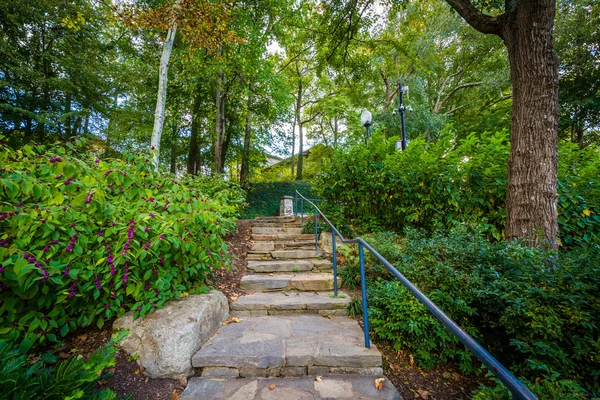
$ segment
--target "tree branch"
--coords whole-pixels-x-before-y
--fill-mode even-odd
[[[457,92],[462,89],[470,87],[478,86],[482,85],[483,82],[471,82],[473,83],[468,83],[460,85],[453,89],[442,101],[437,104],[436,105],[434,111],[439,112],[441,109],[450,98]]]
[[[449,5],[464,18],[465,21],[474,28],[479,31],[486,34],[495,34],[501,37],[500,25],[497,18],[482,13],[474,6],[470,0],[446,0]]]

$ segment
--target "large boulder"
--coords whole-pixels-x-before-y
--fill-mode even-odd
[[[132,356],[137,355],[137,364],[146,369],[145,373],[153,378],[161,378],[180,379],[185,376],[191,376],[194,372],[191,361],[192,357],[209,338],[221,327],[223,322],[228,318],[229,308],[227,299],[220,291],[212,291],[207,294],[199,295],[192,295],[166,303],[163,308],[144,318],[133,319],[133,312],[128,312],[113,323],[113,330],[130,330],[129,334],[121,343],[121,347]]]

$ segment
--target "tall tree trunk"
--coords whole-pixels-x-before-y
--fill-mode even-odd
[[[217,75],[217,81],[215,91],[215,105],[216,109],[215,122],[215,130],[214,153],[215,163],[214,174],[222,174],[224,169],[222,154],[225,126],[224,122],[225,116],[225,103],[224,94],[222,89],[223,81],[223,73],[219,72]]]
[[[71,117],[70,115],[72,103],[72,97],[70,92],[69,91],[66,95],[65,102],[65,111],[64,109],[65,114],[67,114],[65,121],[65,128],[66,138],[70,138],[73,134],[71,123]]]
[[[159,75],[159,83],[153,131],[151,138],[151,146],[155,149],[153,152],[153,162],[155,171],[158,171],[160,144],[165,116],[165,112],[168,76],[168,66],[176,32],[177,25],[173,24],[172,28],[168,30],[167,36],[164,44],[160,62]]]
[[[84,129],[84,133],[86,136],[89,132],[89,114],[86,114],[85,118]]]
[[[251,96],[249,93],[248,98],[248,108],[245,127],[244,142],[243,147],[242,160],[240,174],[240,185],[244,188],[248,187],[249,171],[249,166],[251,135],[251,114],[250,110]]]
[[[527,237],[531,245],[538,246],[545,238],[552,248],[558,248],[557,197],[558,137],[558,60],[554,51],[552,35],[555,13],[555,2],[546,0],[530,0],[521,2],[515,14],[511,16],[502,29],[503,38],[508,49],[513,90],[511,146],[508,169],[507,206],[506,239]]]
[[[557,0],[535,0],[505,1],[505,13],[496,17],[483,14],[468,0],[446,0],[470,25],[481,32],[501,36],[508,50],[513,91],[511,145],[508,167],[507,199],[506,203],[507,221],[505,236],[508,240],[515,238],[526,238],[530,246],[539,246],[544,239],[552,249],[558,247],[557,198],[558,137],[558,60],[554,50],[552,37]]]
[[[177,148],[178,130],[178,128],[177,123],[173,123],[172,140],[171,146],[170,161],[170,172],[174,174],[176,173]]]
[[[299,128],[299,141],[298,158],[297,169],[296,180],[302,180],[303,158],[303,126],[301,116],[302,107],[302,103],[303,87],[301,78],[299,77],[298,91],[297,95],[296,114],[297,123]]]
[[[579,148],[579,149],[583,149],[584,145],[584,141],[583,143],[585,129],[584,128],[583,123],[579,122],[578,122],[576,126],[577,137],[577,141]]]
[[[187,163],[187,171],[189,174],[196,175],[197,173],[196,165],[197,163],[199,152],[198,129],[199,125],[198,120],[198,113],[201,103],[199,94],[195,94],[192,111],[192,121],[190,143],[188,156]]]
[[[291,156],[291,178],[293,181],[295,170],[294,171],[295,164],[294,154],[295,148],[295,140],[296,136],[295,132],[296,124],[296,120],[297,118],[295,113],[294,120],[292,130],[292,135]]]

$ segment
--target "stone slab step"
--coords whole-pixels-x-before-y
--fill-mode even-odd
[[[261,222],[288,222],[301,221],[301,217],[299,216],[268,216],[264,217],[257,217],[252,221]]]
[[[295,228],[302,227],[302,224],[299,222],[291,222],[287,223],[277,222],[254,222],[254,221],[250,223],[251,227],[264,227],[285,228]]]
[[[332,264],[330,261],[323,259],[313,259],[311,260],[286,260],[248,261],[247,269],[251,273],[289,273],[329,271],[332,269]]]
[[[286,241],[284,242],[293,241],[311,241],[314,243],[315,238],[315,234],[252,234],[250,238],[254,241],[265,241],[269,242]]]
[[[242,289],[256,291],[294,290],[305,291],[326,291],[333,290],[333,274],[327,273],[300,273],[302,274],[279,275],[281,274],[265,275],[259,274],[247,275],[241,278],[240,286]],[[343,283],[338,275],[338,287]]]
[[[282,260],[305,259],[317,259],[325,257],[326,253],[323,251],[308,250],[300,249],[296,249],[292,250],[277,250],[273,251],[261,250],[251,250],[247,252],[247,260]]]
[[[384,380],[382,390],[377,390],[374,385],[375,379],[381,378],[381,375],[357,376],[332,375],[323,377],[319,382],[314,376],[298,378],[236,379],[211,379],[195,377],[190,379],[186,388],[179,399],[184,400],[214,399],[219,400],[287,400],[326,399],[351,400],[359,399],[368,400],[402,400],[396,389],[388,379]]]
[[[315,250],[315,240],[310,240],[306,241],[257,241],[250,244],[250,251],[263,251],[286,250],[300,249],[303,250]]]
[[[255,293],[241,297],[231,304],[232,315],[241,317],[246,316],[274,315],[291,314],[298,313],[309,314],[347,315],[346,306],[350,303],[351,299],[348,295],[342,292],[338,292],[338,296],[334,296],[334,292],[305,292],[292,291],[288,292]]]
[[[329,373],[333,370],[341,370],[346,369],[348,373],[364,374],[382,366],[382,355],[372,343],[370,349],[364,348],[364,334],[357,321],[344,316],[298,315],[278,315],[278,316],[244,317],[237,323],[230,323],[222,327],[192,358],[193,367],[203,369],[202,374],[206,377],[213,373],[209,368],[236,368],[241,377],[279,376],[286,373],[283,368],[300,367],[296,372],[300,375],[301,369],[309,374],[321,375]]]
[[[252,234],[259,234],[272,235],[283,234],[296,235],[302,233],[302,227],[292,227],[288,228],[284,227],[283,228],[279,227],[252,227]]]

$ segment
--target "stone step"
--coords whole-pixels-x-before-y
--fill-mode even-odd
[[[314,244],[315,234],[252,234],[250,238],[254,241],[264,241],[268,242],[287,241],[285,242],[292,241],[313,241]]]
[[[301,217],[299,216],[268,216],[264,217],[257,217],[251,222],[287,222],[294,222],[301,221]]]
[[[251,227],[262,227],[283,228],[295,228],[302,227],[302,225],[300,222],[280,223],[282,222],[252,222],[250,223]]]
[[[281,275],[277,274],[269,275],[256,274],[243,276],[240,283],[241,288],[246,290],[259,291],[292,290],[309,291],[326,291],[333,290],[333,274],[327,273],[304,273],[300,274]],[[338,286],[341,286],[342,280],[338,275]]]
[[[280,234],[297,235],[302,234],[302,227],[292,227],[288,228],[284,227],[283,228],[275,227],[252,227],[252,234],[276,235]]]
[[[307,260],[286,260],[248,261],[247,268],[250,274],[257,273],[287,273],[312,272],[317,272],[330,271],[332,268],[332,264],[330,261],[322,259],[311,259]]]
[[[308,250],[315,250],[315,240],[309,241],[257,241],[250,244],[250,251],[262,251],[285,250],[291,250],[295,249]]]
[[[289,292],[255,293],[241,297],[231,304],[231,315],[240,317],[291,314],[316,314],[339,315],[347,315],[346,307],[351,300],[350,296],[342,292],[338,292],[337,298],[332,291],[328,292],[303,292],[291,291]]]
[[[201,373],[204,378],[215,378],[229,372],[232,376],[251,378],[271,376],[310,375],[323,375],[340,373],[378,375],[382,373],[382,356],[373,343],[370,349],[364,348],[364,334],[357,321],[344,316],[298,315],[277,315],[279,316],[242,317],[238,323],[233,322],[221,327],[215,336],[203,345],[192,358],[192,367],[201,368]]]
[[[306,259],[318,259],[326,256],[326,253],[323,251],[307,250],[278,250],[272,251],[256,250],[252,250],[247,252],[247,260],[283,260]]]
[[[179,399],[184,400],[203,400],[207,399],[224,400],[278,400],[327,399],[350,400],[360,399],[367,400],[403,400],[393,385],[388,379],[384,378],[382,390],[377,390],[374,384],[375,380],[384,376],[380,375],[362,376],[332,375],[323,377],[319,380],[315,376],[280,378],[254,379],[249,378],[243,379],[215,379],[196,377],[190,379],[186,388]]]

